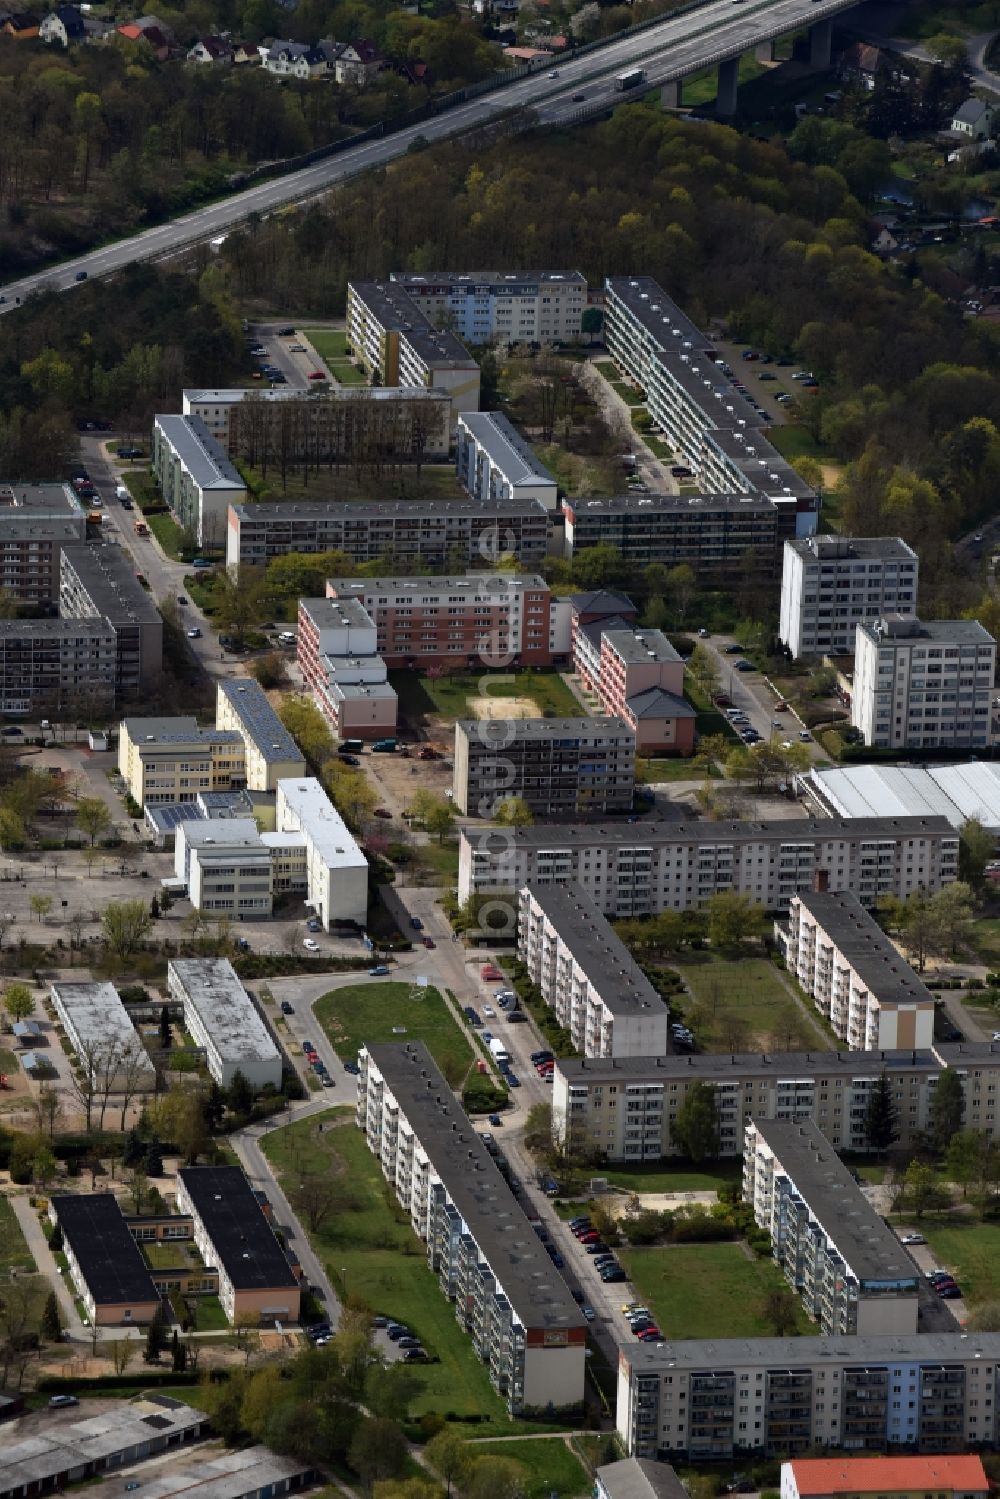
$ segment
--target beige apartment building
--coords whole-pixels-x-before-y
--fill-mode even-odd
[[[275,792],[279,779],[305,776],[305,761],[294,739],[284,726],[260,685],[252,677],[221,680],[217,687],[216,728],[223,730],[235,730],[243,739],[245,750],[245,784],[249,790]]]
[[[130,718],[123,720],[120,727],[118,768],[134,801],[140,805],[194,801],[200,791],[220,791],[243,787],[246,779],[246,758],[243,737],[235,730],[199,727],[194,717]]]
[[[787,928],[775,927],[789,969],[812,998],[837,1035],[852,1050],[927,1048],[934,1044],[934,997],[853,893],[821,891],[796,894],[790,903]]]

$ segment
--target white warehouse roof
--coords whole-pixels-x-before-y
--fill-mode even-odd
[[[861,766],[844,769],[814,770],[803,780],[806,787],[831,815],[844,818],[943,815],[957,829],[972,818],[1000,836],[1000,762],[975,761],[967,763],[922,768],[914,766]]]

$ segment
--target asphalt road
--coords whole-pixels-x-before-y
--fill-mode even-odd
[[[742,658],[736,654],[727,654],[727,648],[736,644],[734,637],[727,635],[714,635],[700,641],[714,658],[719,672],[721,690],[730,697],[732,706],[743,710],[765,742],[798,742],[802,724],[791,711],[778,711],[775,706],[778,699],[759,671],[741,673],[735,669],[735,662]],[[803,743],[813,762],[827,758],[821,746],[811,739]]]
[[[288,203],[304,200],[365,171],[383,166],[405,154],[417,137],[431,143],[483,127],[513,108],[533,108],[544,125],[567,124],[598,105],[627,101],[628,95],[614,91],[614,75],[641,61],[650,85],[681,78],[715,62],[739,55],[760,42],[807,23],[812,23],[847,9],[852,0],[711,0],[705,5],[640,32],[627,33],[595,51],[535,73],[380,139],[364,142],[329,159],[243,191],[171,221],[4,286],[0,314],[7,312],[39,289],[72,290],[79,277],[104,277],[135,261],[166,257],[187,245],[223,235],[254,212],[265,214]]]

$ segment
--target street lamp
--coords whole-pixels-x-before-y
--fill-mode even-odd
[[[342,1266],[340,1270],[342,1280],[345,1302],[348,1294],[347,1279],[347,1267]]]

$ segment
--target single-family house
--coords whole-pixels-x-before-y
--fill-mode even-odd
[[[951,119],[950,128],[953,133],[974,141],[986,139],[993,134],[994,109],[985,101],[976,97],[970,97],[961,104]]]
[[[874,91],[876,80],[881,76],[891,75],[896,71],[895,60],[886,50],[875,45],[858,41],[848,46],[840,56],[838,67],[839,76],[843,79],[857,81],[868,91]]]
[[[415,60],[404,60],[395,66],[394,72],[411,86],[430,86],[432,79],[430,71],[426,63]]]
[[[6,13],[0,25],[0,33],[7,35],[19,40],[30,39],[39,36],[40,22],[38,17],[30,13]]]
[[[361,88],[379,72],[387,67],[388,63],[372,42],[365,39],[357,39],[347,45],[336,61],[336,80],[338,84],[353,84]]]
[[[264,63],[266,70],[278,76],[293,77],[306,80],[320,77],[328,73],[328,64],[324,52],[314,45],[278,39],[269,50]]]
[[[62,5],[48,13],[41,21],[38,34],[41,41],[50,44],[57,44],[66,48],[72,43],[82,42],[87,35],[83,16],[79,8],[74,5]]]
[[[870,247],[873,252],[880,255],[890,254],[898,248],[899,242],[888,225],[883,222],[876,222],[871,226],[872,234]]]
[[[233,48],[226,39],[217,35],[209,35],[199,39],[187,52],[186,61],[203,65],[230,65],[233,60]]]
[[[257,46],[248,42],[238,41],[232,43],[232,60],[235,66],[243,66],[248,64],[259,65],[262,60]]]
[[[130,41],[149,47],[159,61],[166,61],[170,54],[171,46],[169,35],[160,25],[150,18],[141,18],[138,21],[121,25],[116,28],[117,34]]]

